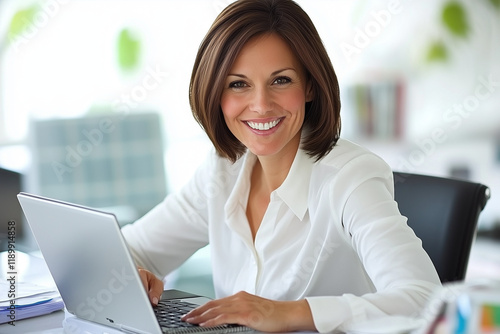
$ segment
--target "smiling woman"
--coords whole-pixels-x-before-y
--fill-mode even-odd
[[[304,122],[306,103],[311,101],[312,97],[311,85],[307,82],[303,67],[285,41],[279,35],[270,33],[253,37],[244,45],[230,70],[225,84],[220,103],[225,122],[231,133],[251,152],[258,157],[258,162],[254,168],[252,179],[253,184],[250,191],[247,207],[247,216],[254,239],[269,203],[270,193],[281,185],[286,177],[299,147],[302,127]],[[270,165],[275,174],[271,184],[266,185],[261,182],[263,167],[269,171]]]
[[[248,5],[249,13],[241,18],[231,17],[231,6],[220,14],[228,13],[224,20],[216,20],[210,29],[201,45],[193,67],[190,90],[190,102],[195,118],[205,130],[219,154],[235,162],[247,149],[235,135],[228,130],[228,125],[220,117],[220,99],[227,91],[236,74],[238,89],[248,84],[240,79],[247,73],[234,73],[234,70],[249,71],[245,68],[239,69],[231,66],[243,66],[237,63],[247,62],[250,57],[254,64],[249,63],[244,66],[259,66],[259,56],[254,53],[269,49],[267,48],[249,50],[252,44],[258,43],[260,37],[270,34],[267,46],[271,46],[272,42],[279,43],[280,56],[269,57],[269,50],[267,53],[269,61],[274,61],[274,67],[266,76],[273,74],[275,79],[280,78],[277,71],[287,70],[295,72],[296,80],[286,87],[307,84],[306,100],[307,104],[304,116],[304,125],[308,131],[302,144],[309,154],[319,159],[333,147],[340,134],[340,105],[339,86],[335,72],[318,33],[315,28],[311,31],[312,22],[308,15],[302,12],[296,13],[296,16],[285,17],[273,23],[276,25],[270,28],[261,13],[253,10],[252,4],[243,2],[240,6]],[[235,32],[231,34],[222,33],[230,29]],[[247,56],[242,52],[242,48],[247,49]],[[304,36],[303,31],[309,31],[308,36]],[[286,73],[281,79],[287,80]],[[330,110],[325,114],[324,109]],[[289,58],[280,60],[284,56]],[[279,62],[286,60],[286,64]]]
[[[235,323],[268,332],[307,331],[349,331],[356,323],[389,315],[411,316],[418,313],[441,282],[420,241],[406,223],[394,199],[393,173],[384,161],[369,151],[340,137],[340,106],[339,87],[333,66],[310,17],[293,0],[238,0],[224,9],[215,20],[202,41],[194,63],[189,90],[191,111],[214,145],[214,149],[184,188],[166,197],[164,201],[135,223],[123,228],[123,233],[133,253],[152,303],[158,302],[163,285],[156,275],[163,277],[201,247],[210,244],[215,299],[186,314],[182,320],[207,327]]]

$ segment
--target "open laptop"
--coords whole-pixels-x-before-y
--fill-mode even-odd
[[[114,328],[127,333],[195,333],[199,332],[226,333],[252,331],[247,327],[235,325],[227,325],[210,328],[205,328],[183,322],[177,323],[156,319],[160,312],[151,305],[136,268],[120,230],[116,217],[112,214],[69,203],[21,192],[17,196],[43,256],[65,304],[66,310],[78,318]],[[163,293],[160,303],[183,304],[174,308],[181,308],[182,313],[187,313],[188,309],[206,303],[209,298],[178,291],[167,290]]]

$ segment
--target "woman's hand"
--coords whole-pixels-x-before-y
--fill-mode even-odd
[[[313,321],[309,306],[306,300],[294,301],[274,301],[249,294],[245,292],[239,292],[237,294],[221,299],[211,301],[189,312],[181,318],[184,321],[202,326],[215,326],[225,324],[241,324],[259,331],[270,332],[309,331],[316,331]]]
[[[138,271],[142,282],[145,288],[149,298],[152,305],[156,306],[159,300],[164,289],[164,285],[162,281],[155,276],[154,274],[147,270],[140,267],[138,267]]]

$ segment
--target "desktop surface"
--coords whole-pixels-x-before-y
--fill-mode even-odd
[[[57,334],[62,333],[69,334],[86,333],[83,331],[77,331],[72,333],[63,329],[63,322],[65,318],[65,312],[61,310],[47,315],[15,321],[13,325],[6,323],[0,325],[0,334]]]
[[[36,317],[25,319],[15,321],[13,326],[8,323],[0,324],[0,334],[105,334],[124,334],[120,331],[107,326],[103,326],[80,319],[64,310],[60,310],[52,313]],[[54,283],[46,265],[40,254],[30,255],[18,252],[18,262],[23,266],[19,276],[22,281],[49,286]],[[416,319],[412,319],[413,323],[408,323],[411,319],[403,317],[389,317],[384,319],[379,319],[369,324],[359,324],[359,331],[355,331],[355,333],[385,334],[418,333],[423,326],[419,325],[420,329],[414,327]],[[405,331],[401,331],[402,326],[406,324],[413,330]],[[0,265],[2,271],[0,275],[3,280],[6,272],[4,267]],[[4,258],[5,252],[0,254],[0,259]]]

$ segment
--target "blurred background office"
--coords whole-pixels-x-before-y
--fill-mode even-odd
[[[21,189],[116,212],[122,225],[132,221],[153,206],[167,193],[178,190],[191,176],[211,145],[191,115],[188,100],[188,86],[191,69],[199,43],[218,13],[232,0],[0,0],[0,167],[22,175]],[[397,171],[459,177],[489,185],[493,194],[480,218],[479,227],[481,234],[496,235],[500,219],[500,0],[362,0],[297,0],[315,23],[334,64],[341,85],[343,126],[342,136],[367,147],[383,157]],[[19,237],[19,248],[37,248],[25,227]]]

